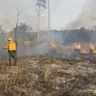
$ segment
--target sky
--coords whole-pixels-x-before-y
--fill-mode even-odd
[[[6,0],[0,0],[0,21],[1,25],[2,23],[6,25],[6,28],[8,28],[7,26],[8,24],[6,23],[10,23],[10,30],[12,26],[15,26],[17,13],[16,14],[17,8],[17,4],[20,11],[21,9],[22,11],[20,18],[20,22],[28,22],[28,23],[32,28],[33,26],[35,30],[36,28],[36,24],[37,26],[36,21],[37,23],[36,14],[36,0],[7,0],[7,3]],[[51,19],[51,29],[57,29],[64,28],[65,25],[76,18],[81,12],[83,7],[86,0],[50,0],[50,7],[51,17],[50,15]],[[41,26],[42,26],[41,28],[42,30],[44,26],[46,30],[47,28],[47,10],[42,10],[41,13]]]

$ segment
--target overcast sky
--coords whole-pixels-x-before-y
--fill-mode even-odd
[[[53,29],[57,29],[62,28],[68,23],[76,18],[81,12],[83,7],[86,0],[50,0],[51,18],[51,28]],[[0,19],[1,20],[0,23],[1,23],[5,20],[2,20],[6,18],[7,19],[13,23],[16,21],[16,12],[17,4],[21,10],[22,9],[24,10],[22,11],[26,13],[22,13],[23,14],[21,17],[22,17],[22,18],[20,18],[22,22],[23,21],[29,19],[29,22],[31,22],[29,18],[29,17],[27,19],[27,15],[24,15],[25,14],[29,13],[28,14],[30,15],[31,14],[32,16],[32,12],[34,14],[36,14],[36,8],[35,3],[36,3],[35,1],[37,0],[6,0],[8,1],[4,0],[0,0],[0,16],[1,14]],[[47,16],[46,12],[42,11],[42,16],[44,17],[45,15],[45,17],[44,21],[47,17]],[[33,20],[34,20],[34,16],[30,19]],[[48,25],[46,24],[43,25],[47,25],[45,27]],[[23,16],[26,16],[26,19],[25,17]],[[23,18],[24,18],[25,19],[21,19]],[[43,23],[43,18],[42,21]],[[36,20],[35,21],[36,23]]]

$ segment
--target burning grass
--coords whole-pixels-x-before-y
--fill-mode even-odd
[[[6,61],[2,62],[6,65],[0,66],[0,95],[3,96],[96,96],[96,65],[90,62],[85,60],[74,58],[61,59],[48,57],[43,57],[36,57],[32,58],[20,59],[18,61],[18,67],[8,67]]]

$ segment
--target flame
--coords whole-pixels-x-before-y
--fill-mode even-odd
[[[89,51],[87,50],[81,50],[81,53],[89,53]]]
[[[96,48],[93,52],[93,54],[96,54]]]
[[[30,41],[25,41],[24,44],[27,45],[31,45],[33,43]]]
[[[52,47],[55,48],[56,48],[56,44],[52,44]]]
[[[51,46],[54,48],[56,48],[56,44],[52,42],[51,41]]]
[[[89,49],[86,47],[82,47],[81,49],[81,53],[85,53],[83,54],[89,53]]]

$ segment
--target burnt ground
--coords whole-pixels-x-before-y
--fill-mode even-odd
[[[8,61],[6,60],[0,60],[0,96],[96,96],[96,66],[95,62],[96,58],[94,57],[85,57],[80,58],[78,57],[74,57],[66,58],[62,59],[54,57],[38,56],[37,57],[23,58],[21,59],[20,57],[18,60],[18,65],[17,67],[11,66],[13,67],[8,67]]]

